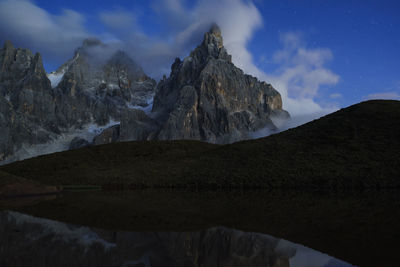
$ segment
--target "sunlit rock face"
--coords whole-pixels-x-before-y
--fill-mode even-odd
[[[158,85],[154,101],[153,110],[157,119],[163,125],[156,138],[163,140],[178,139],[191,139],[202,140],[214,143],[228,143],[248,138],[249,132],[253,132],[266,127],[272,129],[276,128],[271,119],[272,115],[287,119],[290,115],[282,109],[282,100],[280,94],[269,84],[261,82],[254,77],[245,74],[231,62],[231,57],[224,48],[221,31],[217,25],[213,25],[205,35],[202,43],[182,61],[178,57],[171,68],[170,78],[164,78]]]
[[[7,266],[143,266],[150,267],[167,266],[198,267],[202,266],[221,267],[242,266],[293,267],[312,266],[318,267],[337,266],[347,267],[351,265],[333,258],[329,256],[293,243],[264,234],[251,233],[220,227],[194,232],[119,232],[72,225],[60,222],[38,218],[16,212],[0,211],[0,266]]]

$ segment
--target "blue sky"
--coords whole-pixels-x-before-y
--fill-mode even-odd
[[[184,57],[200,42],[209,22],[215,21],[221,26],[228,51],[233,55],[234,63],[249,73],[269,82],[282,93],[286,109],[301,116],[307,113],[324,113],[371,98],[385,98],[400,99],[400,1],[390,0],[286,0],[264,1],[226,0],[214,1],[156,0],[76,1],[59,1],[0,0],[0,42],[9,39],[17,46],[25,47],[42,53],[46,69],[51,72],[72,55],[75,48],[87,37],[95,37],[125,50],[142,65],[149,75],[158,78],[164,73],[168,75],[170,65],[175,56]]]
[[[342,94],[342,97],[337,99],[341,106],[346,106],[362,100],[365,96],[379,92],[395,92],[400,95],[400,1],[386,0],[379,1],[365,0],[322,0],[294,1],[285,0],[281,1],[262,1],[257,5],[263,15],[265,25],[250,44],[250,50],[257,54],[268,53],[277,49],[279,45],[277,41],[277,32],[299,31],[303,33],[308,46],[312,48],[324,47],[332,50],[333,58],[329,63],[329,68],[340,76],[340,81],[330,89],[321,90],[321,99],[336,92]],[[274,66],[259,63],[259,67],[268,70],[273,70]]]

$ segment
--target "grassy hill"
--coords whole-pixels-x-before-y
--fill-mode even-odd
[[[351,188],[400,187],[400,101],[373,100],[360,103],[341,110],[296,128],[264,138],[220,146],[196,141],[162,141],[117,143],[52,154],[30,159],[0,167],[0,171],[51,185],[95,185],[122,184],[134,187],[142,186],[191,187],[242,187]]]

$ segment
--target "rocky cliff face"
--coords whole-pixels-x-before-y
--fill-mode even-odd
[[[54,98],[54,93],[51,88],[50,83],[46,76],[41,57],[38,53],[34,55],[27,49],[16,49],[10,42],[6,42],[3,49],[0,50],[0,153],[0,161],[4,159],[18,149],[25,143],[32,145],[44,142],[53,136],[58,132]]]
[[[156,82],[145,74],[142,68],[138,65],[123,52],[114,50],[96,39],[86,39],[82,46],[76,49],[73,57],[54,72],[47,75],[43,68],[40,54],[33,55],[29,50],[15,48],[8,41],[0,52],[0,125],[2,130],[0,134],[0,165],[3,159],[14,160],[25,158],[28,151],[33,150],[31,156],[80,147],[89,143],[100,144],[119,141],[191,139],[223,144],[248,139],[252,132],[266,127],[276,129],[271,117],[289,118],[289,114],[282,109],[281,95],[270,85],[244,73],[232,63],[231,58],[224,47],[221,31],[216,24],[205,34],[203,42],[182,61],[178,57],[172,65],[170,77],[161,79],[155,91]],[[92,125],[113,127],[102,132],[91,131]],[[40,148],[41,152],[37,153],[32,145],[50,143],[58,148],[44,146]],[[14,159],[8,157],[16,153]],[[61,136],[64,143],[59,142]]]
[[[83,124],[93,120],[100,125],[107,123],[110,117],[119,120],[123,110],[134,107],[144,107],[148,105],[147,101],[153,97],[156,82],[152,79],[146,76],[141,67],[136,64],[128,55],[121,51],[114,51],[99,41],[94,39],[89,39],[84,41],[83,46],[76,49],[74,57],[63,65],[55,72],[49,75],[53,82],[54,89],[60,92],[59,102],[62,102],[63,112],[65,116],[64,124],[70,125],[77,121],[82,121]]]
[[[133,108],[145,108],[153,96],[156,83],[153,79],[147,77],[141,68],[123,52],[112,50],[97,40],[88,39],[76,50],[73,58],[61,66],[57,71],[47,75],[43,67],[41,57],[38,53],[34,55],[27,49],[16,49],[10,42],[6,42],[0,54],[0,162],[17,160],[27,156],[53,152],[68,149],[70,141],[78,134],[83,135],[91,142],[96,132],[90,133],[90,125],[112,125],[121,120],[122,113]],[[43,145],[40,149],[34,145]],[[36,152],[32,150],[43,150]]]
[[[271,116],[278,116],[282,118],[289,118],[288,113],[282,109],[282,102],[280,94],[270,85],[244,73],[232,63],[231,58],[224,47],[221,32],[217,25],[213,25],[210,30],[205,34],[203,42],[182,61],[178,57],[171,68],[171,73],[168,79],[164,78],[158,85],[154,100],[153,111],[156,119],[162,126],[155,138],[163,140],[178,139],[191,139],[202,140],[214,143],[228,143],[249,138],[249,133],[265,127],[272,129],[276,128],[271,120]]]

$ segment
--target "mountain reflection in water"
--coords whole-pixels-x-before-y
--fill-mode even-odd
[[[271,260],[266,266],[272,266],[277,262],[283,266],[287,263],[308,262],[310,257],[307,250],[297,249],[295,258],[276,250],[283,241],[276,243],[264,243],[258,240],[253,247],[241,247],[240,244],[250,244],[239,240],[259,239],[265,234],[289,240],[358,266],[398,266],[398,241],[400,237],[400,196],[397,191],[355,192],[278,191],[205,191],[163,190],[133,190],[116,192],[105,191],[91,192],[70,192],[54,199],[40,201],[36,199],[30,204],[25,200],[17,205],[11,205],[10,201],[0,203],[0,210],[11,210],[24,214],[65,223],[69,225],[80,225],[88,227],[97,235],[111,244],[118,238],[125,241],[128,247],[136,247],[126,240],[125,234],[140,236],[147,240],[150,247],[165,256],[176,260],[177,255],[187,255],[181,260],[198,261],[207,258],[215,260],[232,253],[255,253],[257,247],[269,244],[267,249],[258,251],[276,252],[276,258],[257,252],[253,259]],[[319,266],[336,266],[334,261],[328,261],[322,256]],[[158,249],[153,246],[155,237],[165,239]],[[48,255],[57,255],[58,252],[50,241]],[[8,244],[1,241],[3,247],[18,247],[11,237]],[[14,231],[10,228],[6,235],[17,237],[20,230]],[[135,258],[129,260],[138,261],[145,252],[136,254]],[[15,253],[15,258],[29,247],[28,245]],[[99,253],[105,263],[104,254]],[[182,246],[175,245],[175,239]],[[238,262],[237,266],[247,265]],[[47,240],[52,240],[51,236],[47,236]],[[238,256],[234,259],[246,259]],[[167,251],[166,247],[166,243],[170,244]]]
[[[0,266],[144,266],[148,267],[163,266],[270,266],[278,267],[283,266],[305,267],[309,266],[322,267],[341,266],[346,267],[351,265],[333,258],[327,255],[294,243],[267,235],[240,231],[223,227],[216,227],[195,232],[127,232],[103,230],[69,224],[35,217],[16,212],[2,211],[0,215]]]

